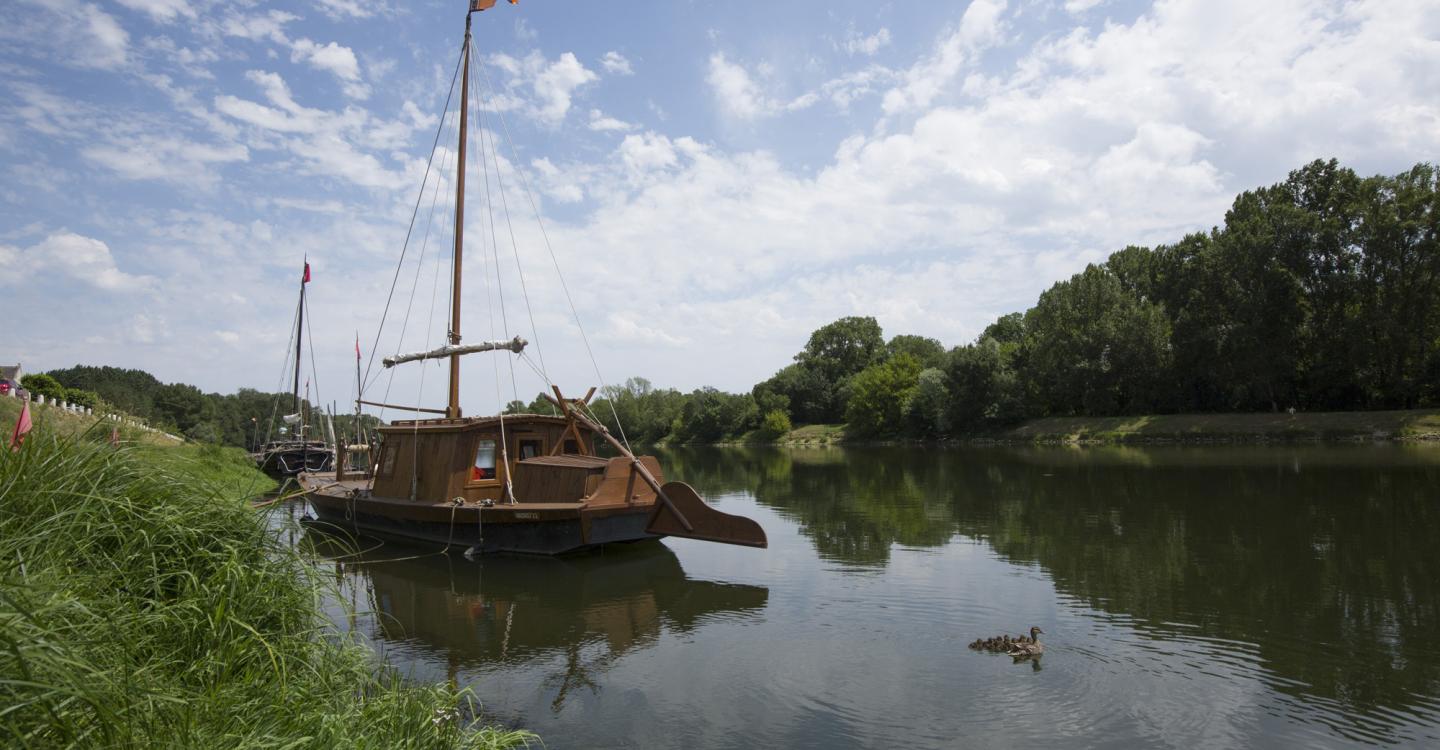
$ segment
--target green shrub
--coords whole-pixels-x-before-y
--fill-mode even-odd
[[[759,431],[760,436],[769,439],[776,439],[789,433],[793,428],[789,415],[783,410],[775,409],[766,413]]]

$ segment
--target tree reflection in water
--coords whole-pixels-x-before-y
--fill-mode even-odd
[[[1011,562],[1041,565],[1058,589],[1098,610],[1133,618],[1142,634],[1163,639],[1180,627],[1193,636],[1254,643],[1277,691],[1332,701],[1384,724],[1390,711],[1433,711],[1440,688],[1440,555],[1435,548],[1440,522],[1440,449],[1384,445],[1327,447],[1010,448],[672,449],[660,457],[672,475],[683,477],[710,498],[743,491],[795,522],[823,558],[858,566],[886,566],[895,546],[936,547],[958,535],[982,541]]]

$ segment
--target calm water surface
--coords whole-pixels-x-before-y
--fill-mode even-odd
[[[766,528],[772,547],[762,551],[674,539],[564,560],[496,558],[472,562],[387,543],[348,557],[312,531],[300,541],[323,553],[359,612],[344,620],[395,664],[418,678],[470,685],[494,720],[536,731],[550,748],[869,747],[1440,746],[1440,446],[868,449],[696,449],[661,454],[667,477],[687,480],[724,511],[752,516]],[[1035,664],[967,650],[974,638],[1027,629],[1043,627],[1048,652]]]

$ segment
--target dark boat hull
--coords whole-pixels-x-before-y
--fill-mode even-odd
[[[334,471],[334,452],[328,449],[314,449],[287,448],[266,451],[258,457],[257,462],[261,470],[274,476],[288,477],[297,476],[302,473],[310,473]]]
[[[455,548],[481,554],[503,554],[560,555],[608,544],[657,539],[661,536],[646,531],[654,507],[583,510],[577,507],[555,508],[556,504],[533,505],[525,504],[487,507],[435,505],[383,499],[354,499],[317,492],[309,496],[310,506],[321,523],[349,533],[366,533]]]

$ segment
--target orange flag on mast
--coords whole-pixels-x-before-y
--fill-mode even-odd
[[[19,451],[25,437],[32,429],[32,422],[29,407],[29,402],[27,398],[22,407],[22,410],[17,420],[12,436],[10,447],[13,453]]]

